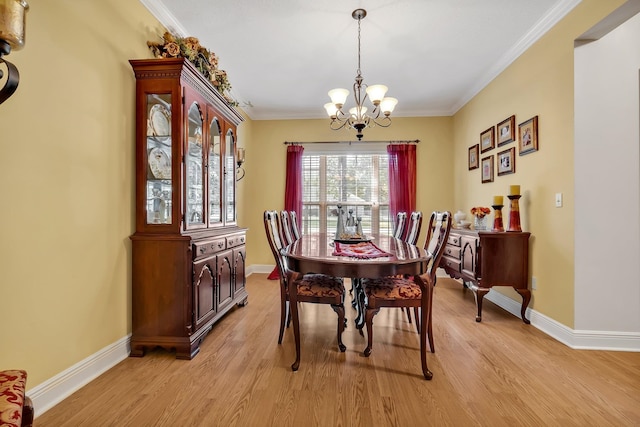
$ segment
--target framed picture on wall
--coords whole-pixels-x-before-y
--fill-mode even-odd
[[[497,153],[497,175],[500,176],[515,173],[515,147],[511,148]]]
[[[538,116],[536,116],[524,122],[519,124],[519,154],[520,156],[534,152],[538,150]]]
[[[480,134],[480,148],[481,154],[492,149],[495,148],[495,128],[491,127]]]
[[[469,148],[468,157],[468,169],[470,170],[477,169],[479,166],[479,146],[480,145],[476,144],[475,145]]]
[[[493,182],[494,180],[494,155],[482,158],[481,165],[481,169],[482,183]]]
[[[511,142],[515,140],[515,115],[512,116],[499,123],[497,126],[497,130],[498,134],[497,139],[497,145],[501,146]]]

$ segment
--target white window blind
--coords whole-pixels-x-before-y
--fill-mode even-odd
[[[305,150],[303,157],[303,206],[302,221],[303,233],[321,232],[332,233],[336,231],[337,208],[339,204],[347,211],[351,210],[355,216],[362,218],[363,232],[367,234],[389,234],[391,229],[389,214],[388,175],[388,159],[385,147],[381,153],[379,149],[372,151],[370,146],[366,152],[333,150],[329,153],[313,150]]]

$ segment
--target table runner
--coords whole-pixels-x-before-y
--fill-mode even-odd
[[[364,259],[392,256],[393,255],[382,250],[371,242],[347,243],[334,242],[334,247],[333,256],[343,256]]]

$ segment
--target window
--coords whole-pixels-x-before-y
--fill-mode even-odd
[[[303,155],[303,206],[302,221],[303,233],[324,232],[329,234],[335,232],[337,223],[337,208],[339,204],[347,211],[362,219],[363,232],[367,234],[390,234],[392,227],[389,216],[388,177],[388,154],[323,154],[311,153]]]

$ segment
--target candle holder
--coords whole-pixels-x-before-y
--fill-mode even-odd
[[[494,213],[494,220],[493,229],[492,231],[500,232],[504,232],[504,230],[502,212],[503,205],[492,205],[493,208],[495,212]]]
[[[519,200],[521,197],[521,195],[510,195],[506,196],[510,199],[510,209],[509,222],[509,226],[507,231],[512,232],[518,232],[522,231],[521,228],[519,209]]]

